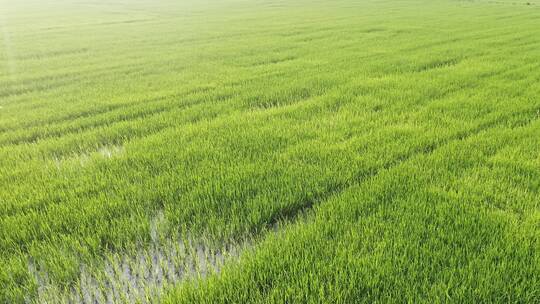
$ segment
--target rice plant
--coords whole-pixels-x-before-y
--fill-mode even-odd
[[[467,303],[539,303],[540,295],[540,3],[536,0],[435,0],[332,0],[181,1],[165,0],[84,0],[0,1],[0,303]]]

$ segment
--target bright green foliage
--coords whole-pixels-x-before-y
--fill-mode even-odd
[[[204,273],[193,266],[195,276],[160,286],[166,289],[164,299],[156,291],[140,294],[171,303],[290,303],[427,302],[539,303],[540,293],[540,3],[536,0],[467,1],[245,0],[178,1],[168,0],[58,0],[38,2],[0,0],[0,147],[0,303],[41,302],[43,293],[60,301],[68,294],[85,296],[83,277],[88,273],[104,291],[116,283],[105,283],[110,268],[119,273],[127,259],[132,271],[158,253],[181,263],[172,244],[186,244],[193,257],[204,250],[202,261],[218,259],[228,244],[241,244],[221,270]],[[43,291],[43,274],[51,290]],[[133,300],[125,294],[117,302]]]

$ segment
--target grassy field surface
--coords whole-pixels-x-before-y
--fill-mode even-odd
[[[361,0],[210,0],[206,1],[140,0],[0,0],[0,303],[376,303],[540,303],[540,1]]]

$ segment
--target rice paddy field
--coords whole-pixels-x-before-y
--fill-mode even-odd
[[[206,0],[0,0],[0,303],[540,303],[540,0]]]

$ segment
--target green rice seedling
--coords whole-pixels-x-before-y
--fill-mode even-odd
[[[241,303],[486,302],[536,303],[540,301],[540,188],[539,121],[539,12],[536,1],[384,0],[380,1],[324,0],[199,1],[141,0],[45,1],[0,1],[0,303]]]

